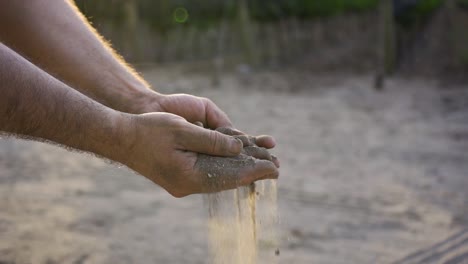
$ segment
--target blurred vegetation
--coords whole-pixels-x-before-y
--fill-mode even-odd
[[[458,4],[460,7],[468,9],[468,0],[459,0],[458,3]]]
[[[157,31],[164,32],[179,24],[191,24],[203,28],[218,24],[222,20],[235,18],[238,13],[238,0],[205,0],[201,1],[185,0],[136,0],[138,9],[139,19]],[[258,22],[275,21],[291,17],[303,19],[312,19],[320,17],[331,16],[347,13],[353,13],[373,10],[378,6],[379,0],[247,0],[251,18]],[[109,21],[118,26],[124,19],[124,12],[122,3],[127,0],[98,1],[84,0],[76,0],[78,7],[94,22],[101,20]],[[443,0],[421,0],[406,10],[398,19],[404,24],[408,24],[423,19],[440,6]],[[177,15],[185,15],[186,11],[186,19],[177,19]],[[463,5],[468,5],[468,0],[458,0]]]
[[[443,4],[443,0],[421,0],[401,14],[397,16],[397,21],[404,26],[410,26],[414,24],[420,23],[425,20],[438,8]]]
[[[252,0],[250,3],[250,9],[253,17],[258,20],[276,20],[285,17],[298,17],[304,19],[335,15],[347,12],[357,12],[370,10],[375,8],[378,4],[378,0],[278,0],[274,1],[266,0]]]
[[[355,17],[377,16],[386,18],[381,20],[377,19],[373,22],[365,20],[358,27],[365,23],[375,23],[368,28],[376,28],[384,33],[381,42],[383,57],[389,57],[388,65],[392,65],[397,53],[396,43],[407,48],[419,39],[427,24],[434,16],[436,10],[442,10],[442,6],[447,6],[448,0],[111,0],[105,1],[75,0],[76,4],[89,20],[99,28],[109,34],[108,38],[113,40],[124,53],[137,60],[149,58],[160,61],[170,60],[176,58],[208,58],[212,56],[219,57],[222,52],[234,58],[240,50],[248,62],[254,66],[261,56],[274,62],[293,53],[302,54],[309,47],[322,45],[325,47],[332,46],[333,39],[339,39],[339,25],[330,30],[321,30],[321,21],[328,21],[346,14],[364,14]],[[457,58],[468,66],[468,58],[463,31],[464,24],[456,22],[458,18],[452,21],[452,42],[462,44],[453,44]],[[456,6],[461,10],[468,9],[468,0],[450,0],[451,5]],[[310,34],[313,24],[317,29],[314,34]],[[155,52],[153,46],[161,47]],[[329,41],[329,45],[322,44]]]

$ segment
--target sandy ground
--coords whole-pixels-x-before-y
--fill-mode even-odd
[[[310,76],[297,73],[285,76],[274,73],[260,73],[239,78],[233,75],[226,75],[220,88],[212,88],[210,78],[176,69],[165,70],[151,69],[143,73],[156,87],[165,92],[186,92],[210,97],[228,113],[239,128],[252,134],[268,133],[276,137],[278,145],[274,152],[282,160],[281,177],[278,182],[279,194],[281,252],[278,263],[440,263],[468,263],[468,110],[468,87],[440,88],[436,82],[393,79],[382,93],[370,88],[371,78],[363,77]],[[0,264],[41,263],[116,263],[207,263],[207,211],[199,194],[180,199],[173,198],[162,189],[140,176],[91,156],[71,152],[46,144],[3,138],[0,142]],[[455,234],[448,242],[454,244],[434,255],[423,250]],[[422,249],[423,256],[405,257]]]

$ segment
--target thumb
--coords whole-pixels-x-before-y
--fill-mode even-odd
[[[190,130],[184,135],[181,143],[184,148],[189,151],[210,155],[217,156],[236,156],[240,154],[243,146],[242,141],[231,136],[223,134],[217,131],[206,129],[193,124],[189,124]]]

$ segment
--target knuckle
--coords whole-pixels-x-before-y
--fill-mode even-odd
[[[188,137],[186,136],[191,134],[190,133],[187,129],[187,127],[185,123],[181,122],[174,122],[176,123],[172,124],[172,135],[174,140],[179,141],[183,141]]]
[[[209,105],[214,104],[212,100],[208,98],[204,97],[201,97],[201,100],[204,101],[205,104]]]
[[[221,141],[222,140],[219,133],[218,132],[210,131],[209,137],[211,149],[210,150],[214,153],[221,151],[222,147],[223,147]]]
[[[175,120],[175,122],[171,122],[173,123],[171,125],[173,130],[177,131],[181,131],[185,130],[186,126],[186,123],[180,120]]]

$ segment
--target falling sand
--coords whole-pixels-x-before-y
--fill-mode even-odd
[[[236,189],[217,193],[213,193],[204,195],[204,202],[208,208],[209,216],[208,226],[209,232],[209,242],[211,253],[211,257],[210,262],[214,264],[244,264],[267,263],[277,263],[277,257],[279,253],[278,224],[277,197],[277,185],[276,180],[263,180],[246,187],[240,187]]]

